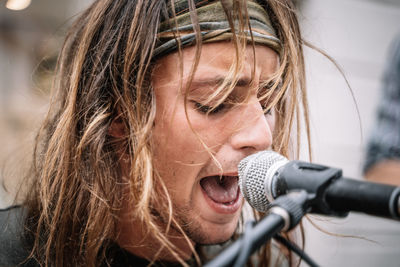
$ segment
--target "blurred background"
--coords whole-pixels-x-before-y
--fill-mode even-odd
[[[0,180],[4,186],[0,186],[0,208],[11,204],[19,179],[24,173],[31,157],[32,141],[47,110],[48,106],[50,89],[58,54],[63,42],[66,31],[76,15],[93,1],[73,0],[64,1],[56,0],[0,0]],[[7,180],[2,180],[6,176]]]
[[[344,176],[362,179],[361,168],[370,131],[374,125],[376,108],[380,97],[382,75],[390,44],[396,34],[400,34],[400,0],[296,0],[304,38],[325,51],[339,63],[349,81],[359,109],[360,121],[351,93],[342,75],[326,57],[311,49],[305,48],[307,68],[311,121],[313,157],[314,162],[343,169]],[[75,16],[90,4],[93,0],[0,0],[0,181],[5,177],[20,177],[29,160],[32,140],[46,111],[54,67],[66,30]],[[306,221],[306,250],[321,266],[400,266],[400,223],[359,214],[352,214],[344,219],[335,219],[313,215],[313,222],[330,234],[320,231]],[[17,178],[1,182],[0,191],[0,209],[12,204],[15,185],[19,183]],[[305,148],[302,159],[308,159]],[[339,237],[342,235],[355,237]]]
[[[305,50],[310,107],[313,161],[322,164],[343,169],[343,176],[362,179],[362,165],[364,161],[366,145],[376,118],[376,109],[381,97],[383,72],[389,56],[388,51],[396,35],[400,35],[400,0],[299,0],[299,4],[301,24],[304,38],[323,50],[338,62],[350,84],[358,106],[361,124],[349,89],[339,71],[322,55],[310,49]],[[306,222],[306,251],[322,266],[400,266],[400,223],[389,220],[353,213],[344,219],[333,219],[326,217],[313,217],[313,222],[332,235],[325,234]],[[303,149],[303,158],[307,160],[307,156]],[[346,235],[355,237],[340,237],[336,235]]]

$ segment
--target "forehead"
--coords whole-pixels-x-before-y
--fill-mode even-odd
[[[193,82],[205,80],[204,82],[210,81],[210,78],[213,77],[217,80],[226,77],[234,63],[237,59],[234,45],[228,42],[213,43],[203,44],[197,68],[193,78]],[[238,79],[250,79],[253,71],[257,78],[264,80],[268,79],[273,72],[277,71],[279,61],[277,53],[267,46],[259,45],[254,45],[254,51],[252,46],[248,45],[242,55],[243,59]],[[156,79],[165,83],[172,82],[176,82],[176,77],[182,77],[184,83],[190,76],[191,70],[196,58],[196,46],[182,49],[182,58],[180,62],[179,57],[179,53],[172,53],[158,60],[154,69],[153,76]],[[180,66],[182,63],[182,69]]]

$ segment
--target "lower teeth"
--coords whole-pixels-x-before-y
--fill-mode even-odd
[[[232,202],[222,203],[225,205],[231,205],[236,201],[230,201]]]

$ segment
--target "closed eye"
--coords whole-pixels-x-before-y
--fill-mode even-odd
[[[267,115],[272,115],[272,108],[268,108],[270,109],[264,109],[264,114]]]
[[[258,93],[258,97],[261,105],[264,111],[265,116],[266,115],[272,115],[272,112],[273,108],[271,104],[274,100],[277,94],[282,88],[282,81],[279,81],[277,85],[276,82],[272,80],[266,83],[259,89]]]
[[[226,104],[222,103],[219,105],[215,107],[207,105],[204,105],[198,102],[193,101],[196,108],[200,113],[206,114],[210,114],[212,115],[217,114],[221,112],[226,108]]]

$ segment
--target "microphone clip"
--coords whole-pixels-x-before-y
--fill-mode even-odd
[[[306,192],[308,198],[304,205],[305,212],[317,213],[325,215],[331,215],[341,217],[346,217],[349,212],[340,212],[332,210],[326,200],[326,190],[331,183],[342,177],[342,169],[333,168],[301,161],[291,161],[286,164],[284,168],[280,168],[274,175],[285,179],[272,179],[276,181],[272,186],[273,197],[276,198],[281,195],[299,191],[299,187]]]

